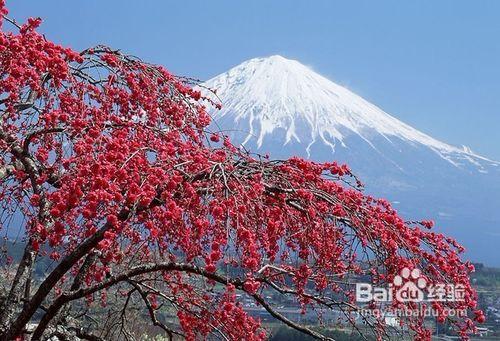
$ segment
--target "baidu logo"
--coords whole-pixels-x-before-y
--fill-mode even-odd
[[[400,273],[401,274],[394,277],[393,283],[396,288],[395,295],[396,300],[400,302],[421,302],[424,300],[425,296],[423,289],[426,289],[427,282],[425,278],[421,277],[421,273],[419,269],[416,268],[412,270],[408,268],[403,268]]]
[[[429,284],[418,268],[410,269],[405,267],[394,278],[387,288],[379,287],[374,286],[368,283],[356,283],[356,300],[359,302],[387,302],[395,300],[402,303],[409,302],[436,301],[460,301],[464,299],[464,289],[463,285],[443,284],[445,283]]]

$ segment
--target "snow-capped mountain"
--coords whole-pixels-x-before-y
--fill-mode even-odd
[[[427,147],[435,152],[441,157],[456,165],[466,162],[475,163],[480,169],[483,163],[493,165],[497,163],[475,154],[468,147],[458,148],[435,139],[407,125],[345,88],[321,76],[299,62],[276,55],[266,58],[257,58],[249,60],[214,78],[205,83],[207,87],[217,89],[217,93],[223,104],[223,109],[216,114],[215,119],[231,120],[236,123],[236,128],[241,131],[241,135],[246,135],[242,143],[246,144],[253,139],[259,150],[263,147],[265,137],[281,130],[284,135],[283,146],[293,141],[307,146],[306,151],[310,156],[310,149],[313,144],[318,143],[329,146],[333,153],[338,144],[348,148],[345,141],[349,136],[356,135],[377,150],[371,141],[377,136],[386,139],[398,138],[407,142]]]
[[[440,141],[404,123],[345,88],[325,78],[297,61],[278,56],[251,59],[204,83],[205,87],[216,90],[218,99],[222,102],[222,110],[212,112],[214,119],[213,129],[222,130],[250,150],[280,158],[298,155],[319,161],[336,160],[348,163],[366,184],[367,192],[387,197],[395,202],[395,206],[408,218],[433,217],[444,222],[445,227],[458,226],[453,234],[471,247],[471,255],[478,259],[491,260],[479,243],[466,242],[471,224],[480,224],[484,231],[484,239],[500,241],[500,214],[496,212],[500,204],[500,163],[474,153],[467,147],[459,148]]]

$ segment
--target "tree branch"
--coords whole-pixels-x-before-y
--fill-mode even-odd
[[[118,275],[111,277],[107,280],[90,287],[71,292],[61,294],[52,304],[42,319],[49,322],[63,305],[71,301],[79,299],[122,282],[127,281],[137,276],[158,271],[179,271],[187,273],[199,275],[208,279],[225,285],[232,284],[238,289],[244,291],[253,298],[257,302],[262,305],[270,315],[286,324],[290,327],[317,339],[333,341],[333,339],[327,337],[311,329],[290,320],[270,306],[259,294],[251,294],[245,291],[243,286],[244,282],[239,279],[232,279],[207,271],[202,268],[190,264],[167,262],[169,263],[144,264],[133,268]],[[35,332],[33,336],[33,340],[38,340],[41,334]]]

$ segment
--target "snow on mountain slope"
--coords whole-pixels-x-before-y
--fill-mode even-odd
[[[457,166],[467,163],[472,163],[482,172],[487,172],[485,165],[494,166],[499,164],[474,153],[467,147],[461,148],[455,147],[435,139],[407,125],[345,88],[329,80],[298,62],[277,55],[272,57],[251,59],[204,83],[207,88],[216,89],[223,106],[222,110],[214,113],[216,122],[226,122],[224,129],[234,124],[234,128],[247,134],[241,142],[245,144],[253,139],[258,149],[262,147],[265,137],[281,130],[285,131],[283,145],[296,142],[304,146],[309,156],[312,144],[323,143],[334,151],[338,145],[348,148],[347,139],[351,136],[358,136],[377,151],[377,147],[373,142],[375,138],[381,137],[391,143],[397,138],[413,145],[428,147],[442,158]]]

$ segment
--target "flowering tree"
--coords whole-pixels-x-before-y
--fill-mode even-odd
[[[253,156],[232,145],[225,136],[207,131],[210,119],[205,106],[214,104],[191,87],[190,80],[173,76],[166,70],[101,46],[78,53],[50,42],[35,31],[41,20],[32,18],[22,26],[7,18],[4,3],[0,1],[3,23],[11,22],[16,33],[0,32],[0,182],[1,228],[9,234],[16,227],[25,237],[25,247],[20,261],[2,257],[4,291],[0,303],[0,340],[72,336],[90,340],[132,338],[131,325],[137,321],[130,317],[131,306],[169,337],[204,338],[212,334],[225,339],[265,339],[268,332],[243,308],[236,294],[250,298],[274,318],[295,329],[320,339],[328,339],[318,332],[283,315],[270,297],[290,296],[303,311],[315,311],[320,319],[331,310],[345,315],[340,321],[356,326],[354,318],[362,306],[355,300],[353,282],[363,276],[379,286],[391,282],[403,268],[420,269],[427,283],[455,283],[464,287],[464,300],[432,303],[440,322],[449,321],[464,338],[484,316],[475,310],[476,296],[468,281],[472,266],[458,258],[462,249],[454,240],[430,231],[431,222],[406,223],[387,202],[364,195],[347,167],[331,163],[316,163],[297,158],[275,161]],[[423,317],[409,317],[400,319],[416,339],[430,339]],[[382,318],[361,317],[379,339],[389,331]],[[49,257],[52,262],[45,277],[34,276],[34,268]],[[394,301],[389,308],[416,308],[427,303]],[[446,308],[469,310],[469,317],[446,317]],[[167,309],[177,318],[177,323],[160,312]]]

